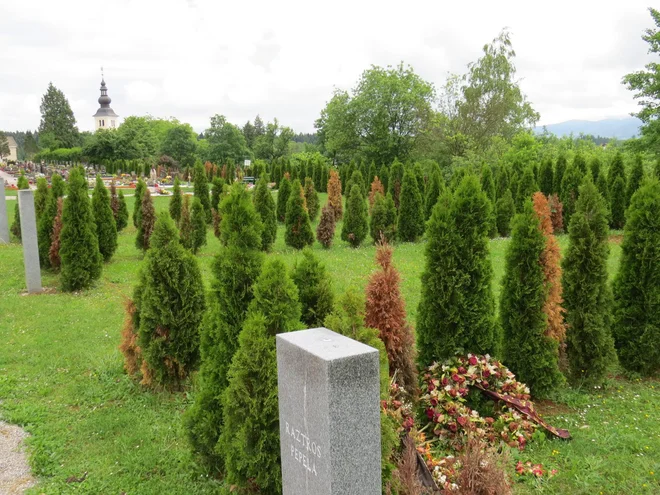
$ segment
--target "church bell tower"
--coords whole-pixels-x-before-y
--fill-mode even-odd
[[[108,95],[107,89],[102,70],[102,78],[100,90],[101,91],[101,95],[98,100],[100,106],[96,113],[93,117],[95,122],[95,130],[102,129],[116,129],[119,125],[119,116],[110,108],[111,99]]]

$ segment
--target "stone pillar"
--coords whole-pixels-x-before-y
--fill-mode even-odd
[[[0,178],[0,243],[10,243],[9,225],[6,202],[5,191],[5,184],[4,179]]]
[[[26,279],[28,294],[37,293],[42,291],[41,282],[40,267],[37,236],[36,218],[34,202],[34,192],[31,190],[18,190],[18,207],[20,211],[21,236],[23,249]]]
[[[381,472],[379,355],[378,350],[324,328],[318,328],[276,335],[277,347],[280,435],[284,495],[381,495]]]

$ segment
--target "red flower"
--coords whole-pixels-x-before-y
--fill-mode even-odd
[[[458,368],[458,373],[462,374],[466,374],[467,370],[462,366]]]
[[[465,427],[468,422],[468,419],[464,416],[460,416],[457,418],[457,422],[462,426]]]
[[[426,411],[426,414],[427,416],[430,420],[434,418],[434,410],[432,408],[428,408]]]
[[[473,366],[478,364],[478,360],[477,360],[476,356],[470,356],[468,360],[470,365],[474,365]]]
[[[518,461],[515,468],[516,472],[520,475],[521,475],[524,473],[525,469],[521,461]]]
[[[452,423],[448,425],[448,428],[450,431],[455,433],[457,431],[457,427],[455,423]]]
[[[484,378],[488,378],[491,374],[489,370],[487,369],[486,368],[483,372],[483,374]]]

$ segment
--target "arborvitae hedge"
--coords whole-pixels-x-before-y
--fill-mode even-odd
[[[621,177],[617,177],[611,186],[609,191],[610,203],[610,211],[611,215],[610,220],[610,226],[615,229],[623,229],[625,222],[625,214],[626,194],[625,183]]]
[[[17,202],[16,206],[14,210],[14,220],[11,227],[11,233],[15,236],[20,240],[21,238],[20,212],[20,209]],[[17,186],[19,190],[29,189],[29,183],[27,179],[22,172],[17,181]],[[18,200],[18,195],[16,199]]]
[[[547,320],[544,311],[547,293],[541,259],[545,249],[546,241],[530,200],[526,200],[521,213],[515,216],[512,222],[512,237],[507,249],[504,275],[500,300],[500,319],[504,336],[503,359],[519,380],[527,384],[536,398],[545,396],[563,382],[558,366],[558,342],[546,335]]]
[[[145,189],[144,193],[142,194],[141,207],[139,215],[139,224],[136,236],[136,247],[143,251],[149,250],[150,240],[155,223],[156,217],[154,206],[149,189]]]
[[[562,182],[562,188],[560,194],[560,198],[563,205],[563,213],[566,224],[569,224],[571,217],[576,210],[576,206],[579,196],[579,189],[583,180],[583,176],[578,167],[572,162],[566,169]]]
[[[192,446],[210,468],[221,471],[225,462],[217,447],[223,424],[222,397],[228,383],[228,369],[238,345],[238,336],[250,302],[253,296],[252,287],[261,270],[263,255],[260,251],[262,226],[261,221],[243,184],[237,183],[231,187],[229,195],[221,202],[222,221],[220,242],[222,246],[212,265],[214,277],[208,301],[208,308],[203,321],[200,340],[201,364],[194,404],[186,414],[184,420]]]
[[[608,240],[607,209],[604,201],[589,176],[580,188],[580,193],[575,212],[568,227],[569,237],[569,245],[562,262],[563,276],[562,280],[566,314],[567,332],[567,352],[570,369],[570,377],[574,384],[602,382],[606,372],[615,361],[614,345],[610,327],[612,298],[608,281],[607,264],[609,251]]]
[[[548,158],[542,162],[540,170],[539,187],[540,191],[547,196],[551,195],[554,191],[554,173],[552,160]]]
[[[275,335],[301,328],[299,320],[301,314],[297,288],[287,274],[285,264],[280,259],[269,259],[254,286],[254,299],[250,305],[247,318],[239,337],[239,344],[229,371],[229,384],[223,396],[224,428],[217,448],[226,459],[226,482],[268,494],[282,493],[280,450],[280,438]]]
[[[567,161],[566,156],[562,154],[558,157],[555,169],[554,181],[553,192],[561,196],[563,178],[567,165]]]
[[[496,212],[496,220],[497,230],[500,236],[504,237],[508,237],[511,229],[510,224],[515,212],[515,204],[510,189],[506,189],[502,196],[497,201],[495,206]]]
[[[88,288],[96,280],[100,277],[102,268],[102,258],[99,248],[95,225],[88,193],[88,184],[79,167],[75,167],[69,172],[68,187],[68,194],[63,206],[62,223],[62,229],[60,239],[61,277],[61,286],[64,291],[75,291]]]
[[[351,189],[347,204],[345,216],[342,227],[341,238],[353,247],[358,247],[364,240],[368,234],[368,217],[366,201],[364,199],[361,188],[358,184],[354,184]]]
[[[327,272],[325,265],[321,263],[310,248],[305,248],[302,252],[302,259],[295,263],[292,274],[292,278],[298,289],[302,312],[301,321],[309,328],[322,326],[326,316],[332,312],[334,303],[334,293],[332,287],[332,282]]]
[[[308,213],[305,207],[305,199],[303,190],[299,180],[297,178],[293,183],[286,210],[285,235],[285,244],[296,249],[301,249],[314,243],[314,235],[312,230]]]
[[[305,180],[304,193],[308,213],[310,221],[314,221],[319,213],[320,207],[320,202],[318,194],[315,188],[314,183],[311,178],[307,177]]]
[[[431,172],[426,192],[424,211],[425,210],[424,220],[426,221],[430,218],[433,208],[444,189],[444,181],[439,166],[435,164]]]
[[[134,198],[133,223],[134,227],[138,230],[141,219],[142,197],[146,188],[146,183],[139,178],[134,193]]]
[[[49,254],[51,245],[54,220],[57,214],[58,204],[58,199],[64,196],[64,182],[62,178],[59,174],[54,174],[51,183],[51,188],[48,195],[45,209],[38,222],[38,242],[40,265],[43,269],[51,267],[50,258]]]
[[[194,168],[194,197],[199,198],[205,213],[205,220],[207,224],[210,224],[212,220],[211,215],[211,207],[209,194],[208,181],[206,171],[201,162],[197,162]]]
[[[383,240],[390,243],[396,239],[397,227],[397,211],[390,193],[385,197],[379,193],[376,196],[374,206],[371,213],[370,222],[370,234],[375,244]]]
[[[180,185],[180,181],[177,175],[174,180],[173,193],[172,197],[169,204],[169,212],[172,219],[178,224],[180,220],[181,216],[182,200],[182,195]]]
[[[400,200],[400,203],[397,228],[397,235],[400,240],[406,242],[415,242],[419,237],[423,235],[425,226],[424,219],[424,212],[422,199],[416,179],[411,170],[408,169],[404,174]]]
[[[104,261],[107,262],[111,259],[118,246],[116,225],[110,203],[110,198],[107,190],[101,177],[97,176],[95,188],[92,195],[92,212],[93,212],[99,249]]]
[[[630,203],[631,199],[633,195],[641,186],[642,182],[644,178],[644,171],[642,159],[641,155],[637,154],[634,159],[634,161],[628,180],[627,188],[626,193],[626,208]]]
[[[192,251],[195,255],[201,247],[207,244],[205,213],[202,205],[198,198],[194,198],[191,217],[192,229]]]
[[[469,175],[464,178],[453,197],[450,193],[443,194],[436,205],[427,228],[426,262],[422,278],[422,290],[417,322],[418,364],[422,367],[455,355],[470,352],[478,354],[496,354],[500,345],[500,337],[495,316],[495,303],[492,291],[492,279],[493,273],[490,259],[488,234],[491,206],[476,177]]]
[[[288,176],[284,176],[280,183],[278,192],[277,203],[277,207],[276,209],[278,221],[285,222],[287,205],[290,196],[292,191],[291,182]]]
[[[404,169],[402,164],[396,158],[390,169],[389,181],[389,185],[388,192],[390,192],[398,210],[400,203],[400,197],[404,173]]]
[[[317,228],[316,234],[318,242],[325,248],[329,248],[332,244],[334,237],[336,224],[334,210],[328,202],[322,209],[321,218]]]
[[[141,269],[141,281],[139,313],[139,343],[143,360],[142,371],[144,385],[155,385],[169,389],[180,389],[182,384],[199,363],[199,329],[205,309],[204,287],[200,270],[195,259],[178,241],[178,233],[174,223],[167,213],[161,213],[156,222],[151,241],[151,245]]]
[[[329,179],[327,184],[328,200],[328,204],[333,210],[335,222],[341,220],[343,216],[342,189],[341,181],[337,170],[333,168],[330,171]]]
[[[48,184],[46,178],[37,178],[37,186],[36,190],[34,194],[34,203],[36,220],[37,225],[41,216],[45,210],[48,197]]]
[[[524,169],[520,182],[519,180],[516,196],[516,211],[522,211],[524,205],[527,200],[531,200],[533,194],[539,190],[538,186],[535,179],[532,167],[528,166]]]
[[[650,376],[660,371],[660,184],[656,178],[647,182],[633,194],[626,216],[626,222],[619,269],[614,284],[613,332],[620,362],[628,370]]]
[[[277,232],[277,218],[275,201],[268,187],[266,177],[262,176],[257,183],[254,193],[254,203],[255,209],[259,215],[263,226],[261,248],[264,251],[269,251],[275,241]]]

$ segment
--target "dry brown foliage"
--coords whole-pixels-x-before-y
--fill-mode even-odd
[[[327,186],[328,198],[328,203],[333,209],[335,221],[337,221],[341,219],[343,215],[342,190],[341,180],[338,173],[335,169],[331,169]]]
[[[381,193],[384,197],[385,195],[384,187],[377,175],[371,184],[371,188],[368,199],[369,201],[369,211],[371,214],[371,210],[375,201],[376,194]]]
[[[316,235],[319,242],[324,248],[328,248],[331,246],[334,236],[336,223],[335,222],[334,209],[327,203],[322,210],[320,221],[318,225]]]
[[[559,199],[558,194],[552,194],[549,198],[549,205],[551,213],[551,220],[553,228],[553,232],[558,233],[563,233],[563,205]]]
[[[371,275],[366,290],[366,309],[365,322],[367,327],[378,329],[380,338],[384,342],[390,365],[390,374],[396,376],[397,383],[405,389],[409,396],[415,396],[417,381],[415,362],[414,331],[406,321],[406,313],[405,306],[400,289],[400,275],[392,263],[393,248],[381,240],[377,248],[376,259],[381,269]]]
[[[509,477],[506,468],[507,454],[499,454],[486,449],[484,444],[475,438],[471,438],[468,442],[465,449],[458,460],[462,464],[458,480],[459,490],[452,492],[458,495],[508,495],[512,493]]]
[[[51,234],[51,245],[49,249],[49,260],[53,269],[58,270],[61,264],[61,261],[59,253],[60,249],[60,237],[62,226],[63,198],[58,198],[56,215],[53,221],[53,230]]]
[[[547,295],[544,305],[543,310],[547,317],[548,324],[546,330],[546,335],[560,342],[564,340],[566,329],[564,321],[562,303],[563,303],[561,278],[560,249],[556,238],[553,234],[552,215],[549,203],[545,196],[538,191],[533,197],[534,209],[540,221],[540,228],[546,239],[546,246],[541,256],[540,262],[543,268],[545,284],[547,288]]]
[[[119,349],[124,356],[124,367],[130,376],[135,376],[139,369],[141,364],[144,366],[141,356],[141,350],[138,344],[138,339],[137,330],[135,327],[135,314],[137,310],[136,306],[133,300],[127,298],[124,303],[125,309],[125,318],[121,336],[121,341]]]
[[[418,470],[418,456],[414,441],[409,433],[403,443],[403,450],[395,471],[393,472],[391,485],[396,487],[395,492],[398,495],[429,495],[433,492],[430,488],[426,488],[420,481]],[[391,486],[387,488],[387,494],[393,494]]]

